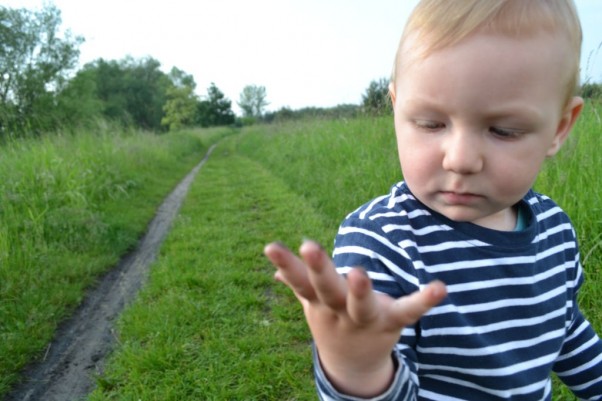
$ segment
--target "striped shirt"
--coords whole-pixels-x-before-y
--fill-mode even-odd
[[[344,274],[356,266],[364,266],[372,280],[375,290],[397,298],[419,290],[435,279],[447,283],[448,297],[431,310],[414,326],[404,328],[393,352],[398,364],[395,379],[386,393],[374,399],[386,400],[551,400],[551,372],[555,371],[579,398],[602,401],[602,342],[582,315],[576,303],[577,292],[583,280],[575,232],[567,215],[549,198],[531,191],[520,201],[528,222],[524,230],[511,232],[496,231],[469,223],[455,222],[429,209],[417,200],[402,181],[393,187],[390,193],[366,204],[346,217],[335,240],[334,261],[340,274]],[[321,400],[358,400],[338,393],[328,381],[315,357],[316,382]]]

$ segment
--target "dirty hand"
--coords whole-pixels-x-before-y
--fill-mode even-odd
[[[264,253],[277,268],[275,278],[291,288],[303,307],[304,313],[317,348],[322,368],[334,386],[341,392],[358,397],[370,397],[382,393],[391,384],[394,374],[392,350],[399,338],[401,329],[414,323],[431,308],[441,302],[446,295],[445,285],[440,282],[433,282],[421,291],[396,300],[386,295],[374,292],[369,278],[363,269],[357,268],[349,272],[346,279],[337,273],[333,263],[324,250],[316,242],[306,241],[301,245],[299,258],[281,244],[271,243],[265,247]]]

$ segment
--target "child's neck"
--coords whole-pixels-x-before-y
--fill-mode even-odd
[[[499,212],[493,215],[491,215],[473,222],[473,223],[481,226],[487,228],[500,231],[514,231],[517,227],[518,211],[518,207],[519,206],[515,205]]]

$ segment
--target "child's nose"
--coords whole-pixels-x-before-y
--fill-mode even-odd
[[[479,172],[483,167],[484,161],[482,155],[479,135],[475,133],[465,132],[455,132],[449,134],[443,143],[444,150],[443,169],[459,174],[474,174]]]

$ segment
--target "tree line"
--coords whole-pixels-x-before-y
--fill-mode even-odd
[[[160,62],[151,57],[140,59],[107,60],[100,58],[75,71],[80,53],[78,48],[84,41],[84,37],[72,35],[68,30],[60,36],[61,12],[56,6],[47,4],[40,10],[34,11],[23,8],[13,9],[0,5],[0,137],[40,133],[73,127],[77,128],[105,120],[151,131],[165,131],[190,126],[210,126],[235,124],[237,118],[232,110],[232,103],[213,82],[204,96],[198,96],[193,76],[175,67],[168,73],[162,72]],[[239,104],[246,118],[260,117],[267,104],[265,87],[250,85],[243,90]]]
[[[285,107],[266,114],[265,109],[268,104],[265,86],[249,85],[242,90],[238,104],[242,112],[242,118],[237,118],[232,110],[232,103],[213,82],[202,97],[196,94],[196,84],[193,76],[174,66],[168,74],[162,71],[160,62],[153,58],[113,60],[97,59],[76,71],[79,55],[79,47],[84,41],[83,37],[74,35],[68,30],[60,36],[61,12],[56,6],[47,4],[40,10],[34,11],[23,8],[16,9],[0,6],[0,137],[16,136],[61,130],[71,127],[76,129],[105,120],[132,127],[155,131],[174,130],[189,126],[211,126],[280,121],[290,119],[324,117],[351,117],[363,111],[374,113],[386,110],[380,97],[384,80],[370,84],[362,105],[341,105],[331,108],[308,107],[296,111]]]
[[[107,60],[100,58],[75,71],[79,56],[79,47],[84,41],[84,37],[72,35],[68,30],[60,36],[61,12],[56,6],[47,4],[40,10],[34,11],[23,8],[16,9],[0,6],[0,137],[55,131],[70,127],[77,128],[107,120],[126,126],[155,131],[174,130],[189,126],[211,126],[280,121],[290,119],[325,117],[330,118],[351,117],[364,112],[378,114],[391,111],[386,98],[387,83],[385,79],[372,82],[363,97],[362,105],[341,105],[330,108],[309,107],[298,110],[283,107],[277,111],[266,113],[265,109],[268,104],[265,86],[249,85],[242,90],[238,104],[242,112],[242,118],[237,118],[232,110],[232,103],[213,82],[203,97],[196,94],[196,84],[193,76],[174,66],[168,74],[162,71],[160,62],[151,57],[140,59]]]
[[[46,4],[39,12],[23,8],[15,9],[0,6],[0,137],[16,136],[61,130],[71,127],[76,129],[103,120],[113,121],[126,126],[161,132],[189,126],[211,126],[253,123],[257,121],[270,122],[291,119],[324,117],[329,118],[352,117],[358,114],[379,115],[392,112],[388,93],[389,80],[384,78],[372,81],[366,90],[359,105],[341,105],[330,108],[309,107],[297,110],[285,107],[273,112],[264,112],[268,102],[265,86],[249,85],[244,88],[237,103],[242,111],[242,118],[237,118],[232,110],[232,103],[213,82],[204,96],[196,95],[196,84],[193,76],[175,67],[168,73],[162,72],[160,62],[153,58],[113,60],[98,59],[75,71],[79,56],[79,47],[85,39],[68,31],[60,35],[61,15],[59,8]],[[583,86],[583,96],[602,98],[601,84],[588,83]]]

